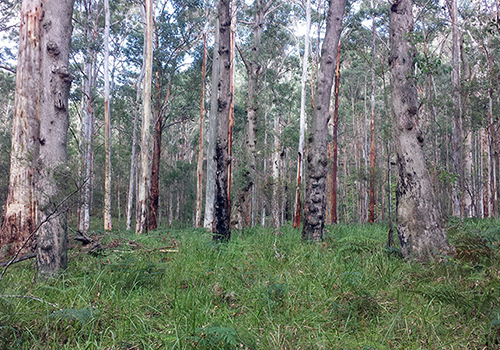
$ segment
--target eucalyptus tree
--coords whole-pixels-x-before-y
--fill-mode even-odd
[[[175,86],[175,80],[180,73],[179,71],[182,67],[182,62],[186,54],[202,35],[204,25],[203,21],[204,17],[203,2],[176,0],[178,1],[166,1],[158,4],[158,18],[155,24],[155,51],[153,61],[154,80],[153,109],[154,120],[153,157],[151,169],[151,177],[149,205],[149,216],[148,229],[153,231],[157,226],[159,199],[159,180],[163,130],[170,125],[182,122],[189,118],[189,113],[170,113],[171,107],[174,103],[174,95],[176,90],[180,95],[183,91]],[[167,118],[176,119],[165,123]],[[176,107],[181,107],[180,104],[176,104]]]
[[[306,183],[306,193],[304,211],[304,224],[302,234],[303,239],[316,241],[324,239],[325,235],[324,230],[326,214],[326,196],[327,150],[328,123],[330,116],[330,101],[337,56],[338,45],[342,29],[342,23],[347,0],[330,0],[327,17],[325,37],[322,45],[320,63],[316,85],[316,92],[314,98],[314,109],[311,128],[311,134],[309,138],[309,151],[307,159],[308,171]]]
[[[298,153],[296,183],[296,188],[293,227],[298,228],[300,227],[301,217],[301,207],[302,179],[303,175],[305,154],[304,155],[305,147],[306,115],[306,95],[308,71],[308,65],[310,40],[311,18],[311,0],[306,0],[304,5],[306,14],[306,30],[304,38],[304,51],[302,65],[301,88],[300,116],[299,127],[299,136]]]
[[[230,161],[228,149],[229,143],[229,118],[231,101],[230,86],[231,65],[234,63],[231,60],[231,27],[230,4],[229,0],[219,0],[218,7],[219,37],[219,60],[220,64],[219,73],[218,106],[218,124],[215,148],[216,176],[215,188],[214,223],[212,229],[214,240],[228,241],[231,235],[230,224],[230,210],[228,194],[228,176]]]
[[[105,175],[104,185],[105,189],[104,198],[104,207],[103,214],[104,230],[108,231],[112,229],[111,206],[111,123],[109,99],[110,92],[109,61],[109,53],[110,47],[109,43],[110,37],[110,11],[109,0],[104,0],[105,23],[104,34],[104,51],[105,49],[104,58],[104,117],[105,161]]]
[[[145,0],[145,13],[144,36],[145,45],[144,74],[143,103],[143,108],[141,134],[141,151],[140,155],[141,163],[138,188],[138,194],[136,210],[137,214],[137,218],[135,230],[136,233],[143,233],[147,232],[147,215],[148,211],[147,204],[147,193],[150,181],[150,170],[149,165],[151,137],[150,131],[151,115],[151,91],[153,63],[153,15],[154,9],[152,0]]]
[[[397,197],[397,229],[403,256],[407,259],[422,261],[436,258],[440,255],[454,254],[454,248],[448,243],[444,226],[444,220],[437,204],[437,199],[434,194],[422,148],[424,141],[424,136],[418,124],[418,101],[417,92],[413,76],[414,62],[414,48],[408,39],[412,36],[414,22],[413,17],[413,0],[399,0],[392,3],[390,15],[390,44],[391,88],[393,123],[398,172],[396,193]]]
[[[62,1],[22,1],[21,6],[21,20],[16,79],[15,109],[12,133],[11,165],[9,187],[9,193],[4,211],[0,245],[7,246],[12,254],[27,245],[33,247],[30,241],[36,233],[37,257],[36,261],[37,275],[43,279],[55,275],[67,266],[65,197],[63,184],[66,180],[66,146],[68,123],[68,97],[72,78],[68,66],[72,27],[73,0]]]

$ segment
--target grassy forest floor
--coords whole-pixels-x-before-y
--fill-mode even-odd
[[[300,233],[288,227],[282,228],[278,237],[276,258],[273,231],[259,228],[234,233],[230,244],[214,244],[209,234],[202,230],[179,230],[161,229],[144,236],[126,233],[94,234],[106,249],[94,257],[77,245],[69,253],[69,268],[60,280],[33,284],[33,260],[10,266],[0,286],[0,349],[315,349],[500,349],[500,222],[491,220],[469,220],[450,223],[448,233],[459,254],[457,258],[423,265],[406,263],[398,257],[397,251],[386,248],[387,227],[382,225],[339,225],[327,227],[327,240],[320,245],[301,242]],[[42,299],[4,297],[6,295],[26,295]]]

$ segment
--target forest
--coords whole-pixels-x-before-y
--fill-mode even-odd
[[[171,349],[500,349],[500,134],[500,2],[489,0],[245,0],[0,0],[0,204],[2,209],[0,244],[0,348]]]

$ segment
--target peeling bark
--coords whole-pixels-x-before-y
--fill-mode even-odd
[[[21,6],[21,18],[18,63],[16,73],[16,90],[14,106],[14,118],[12,126],[12,140],[10,172],[8,197],[4,209],[0,239],[0,245],[9,255],[13,255],[22,245],[37,225],[37,217],[38,205],[35,192],[37,159],[39,152],[39,139],[40,133],[39,106],[41,95],[41,50],[42,30],[41,26],[44,15],[40,1],[22,1]],[[35,242],[27,246],[21,254],[31,253],[35,247]]]

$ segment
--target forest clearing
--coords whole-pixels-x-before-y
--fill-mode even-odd
[[[33,262],[22,262],[11,266],[0,284],[0,294],[25,295],[40,299],[0,298],[0,348],[9,349],[341,349],[500,349],[500,258],[499,254],[500,232],[496,220],[467,220],[449,223],[448,234],[458,253],[458,258],[425,264],[410,264],[401,259],[398,251],[387,247],[387,227],[383,225],[339,225],[327,227],[327,237],[321,245],[303,242],[298,232],[289,226],[281,228],[274,250],[274,231],[255,227],[236,233],[229,243],[214,243],[208,233],[201,229],[159,229],[144,235],[115,232],[93,234],[106,249],[92,256],[77,243],[69,252],[69,267],[62,277],[45,284],[33,284]]]

